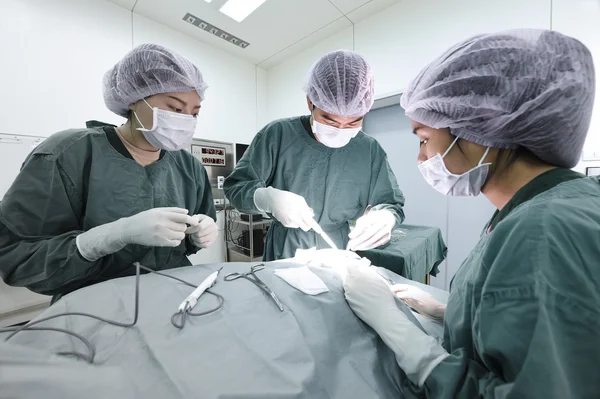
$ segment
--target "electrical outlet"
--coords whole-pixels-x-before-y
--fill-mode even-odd
[[[217,179],[217,187],[219,190],[223,189],[224,181],[225,180],[224,176],[218,176]]]
[[[221,199],[214,199],[214,205],[223,205],[223,200]]]

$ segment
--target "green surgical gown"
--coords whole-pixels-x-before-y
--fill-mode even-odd
[[[432,371],[422,390],[406,389],[407,397],[448,398],[556,398],[565,399],[600,398],[600,240],[600,182],[598,178],[588,178],[566,169],[554,169],[538,177],[521,189],[491,222],[491,231],[484,234],[478,244],[457,272],[452,282],[445,318],[444,347],[451,354]]]
[[[252,214],[259,213],[254,203],[253,196],[257,188],[272,186],[277,189],[288,191],[302,196],[313,210],[317,221],[339,248],[345,248],[348,242],[349,222],[361,216],[369,204],[376,209],[387,209],[395,215],[399,224],[404,220],[404,197],[389,166],[386,154],[377,141],[361,132],[344,147],[337,149],[328,147],[316,141],[310,132],[309,116],[305,116],[275,121],[263,128],[256,136],[233,172],[225,181],[225,194],[233,206],[242,212]],[[293,257],[297,248],[328,248],[327,244],[313,231],[305,232],[300,229],[288,229],[278,222],[274,222],[267,235],[264,257],[266,261]]]
[[[18,176],[0,203],[0,276],[9,285],[26,287],[38,293],[59,296],[85,286],[118,277],[134,274],[133,263],[137,261],[148,267],[159,270],[191,265],[186,256],[199,250],[187,239],[175,248],[129,245],[117,252],[90,263],[79,254],[75,240],[76,236],[94,227],[156,207],[181,207],[189,210],[190,214],[205,214],[216,218],[211,189],[206,172],[200,162],[187,151],[163,152],[159,161],[144,167],[134,161],[118,138],[113,126],[96,123],[86,129],[70,130],[54,134],[33,150],[24,163]]]

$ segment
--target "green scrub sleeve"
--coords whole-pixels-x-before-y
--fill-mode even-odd
[[[390,167],[387,157],[383,149],[379,148],[378,154],[377,158],[382,161],[373,163],[372,178],[370,184],[370,191],[369,204],[373,206],[372,210],[380,210],[384,209],[393,213],[397,221],[397,225],[401,224],[405,219],[403,207],[405,203],[405,198]]]
[[[83,211],[83,203],[76,189],[75,184],[52,156],[45,154],[37,155],[33,154],[26,160],[18,176],[0,204],[0,274],[6,283],[13,286],[23,286],[39,294],[53,295],[64,291],[71,283],[88,278],[100,272],[105,258],[94,262],[87,261],[78,253],[75,237],[83,232],[78,217]]]
[[[270,185],[276,163],[274,149],[279,145],[276,134],[269,134],[270,140],[266,138],[269,129],[278,129],[274,127],[267,126],[260,132],[256,136],[231,175],[225,180],[224,187],[225,194],[233,207],[244,213],[253,214],[260,213],[254,202],[254,192],[259,188],[264,188]]]

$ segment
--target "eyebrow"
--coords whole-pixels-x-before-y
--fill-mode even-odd
[[[187,103],[179,98],[174,96],[168,96],[168,97],[177,101],[183,105],[183,106],[187,106]],[[199,109],[202,107],[199,105],[197,106],[195,106],[194,109]]]
[[[327,115],[323,115],[324,118],[329,121],[341,124],[342,123],[332,118]],[[360,121],[364,119],[364,117],[360,117],[355,120],[348,123],[351,124],[353,124]]]

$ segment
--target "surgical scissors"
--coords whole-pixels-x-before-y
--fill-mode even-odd
[[[283,312],[283,305],[273,291],[261,280],[256,276],[255,272],[265,269],[265,264],[259,264],[251,267],[249,272],[243,273],[238,273],[236,272],[228,274],[224,277],[224,281],[233,281],[242,278],[246,279],[254,284],[265,293],[270,296],[277,306],[278,306],[279,310]]]

